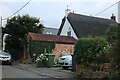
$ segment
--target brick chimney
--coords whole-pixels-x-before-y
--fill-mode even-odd
[[[111,20],[116,21],[116,16],[114,16],[114,13],[113,15],[112,13]]]

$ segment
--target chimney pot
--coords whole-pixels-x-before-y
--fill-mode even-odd
[[[112,13],[111,20],[116,21],[116,16],[114,16],[114,13],[113,15]]]
[[[65,11],[65,15],[67,18],[68,15],[71,11],[69,8],[68,4],[67,7],[67,9]]]

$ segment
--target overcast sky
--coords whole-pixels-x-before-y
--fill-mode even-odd
[[[94,16],[103,10],[107,8],[113,4],[119,1],[120,0],[31,0],[31,2],[24,8],[15,15],[21,14],[19,15],[28,14],[31,16],[40,18],[44,25],[48,27],[59,28],[61,23],[61,21],[65,14],[65,9],[67,9],[67,5],[69,5],[69,7],[72,11],[73,9],[75,13],[91,16],[90,15],[97,17],[106,18],[110,19],[110,18],[113,12],[115,16],[118,17],[118,4],[115,5],[109,9],[102,13],[96,16]],[[22,7],[25,3],[29,1],[30,0],[1,0],[0,3],[0,17],[1,15],[3,19],[6,18],[11,15],[16,11]],[[5,20],[2,22],[4,23],[3,26],[5,25]]]

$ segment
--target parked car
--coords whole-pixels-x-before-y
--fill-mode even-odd
[[[72,67],[72,56],[70,55],[67,55],[60,57],[58,60],[59,65],[62,67],[64,68],[62,69],[69,69],[67,68]]]
[[[0,50],[0,62],[10,64],[12,64],[12,58],[10,53],[8,52],[6,52],[2,50]]]

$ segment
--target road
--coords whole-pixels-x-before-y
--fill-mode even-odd
[[[50,78],[50,77],[42,75],[43,74],[39,74],[29,71],[20,69],[13,66],[5,65],[3,65],[2,68],[2,78]]]
[[[26,79],[31,80],[31,79],[34,80],[73,80],[74,73],[70,72],[66,71],[68,72],[61,70],[57,70],[55,67],[55,70],[47,68],[39,68],[39,69],[32,67],[30,69],[30,66],[26,66],[26,68],[18,67],[20,65],[15,66],[17,65],[10,66],[12,65],[2,65],[2,78],[14,78],[12,79],[10,80],[14,80],[15,77],[16,80],[20,79],[23,80],[23,79],[26,80]],[[7,79],[3,79],[1,80],[5,80]]]

